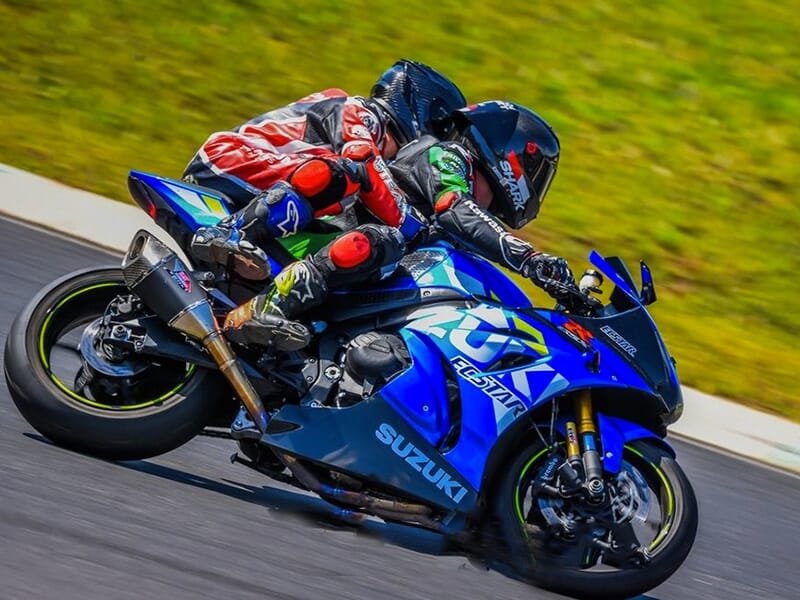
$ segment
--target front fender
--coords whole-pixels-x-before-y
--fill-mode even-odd
[[[602,450],[603,464],[604,471],[608,473],[618,473],[621,467],[624,445],[629,442],[640,439],[650,439],[656,442],[674,457],[676,452],[666,441],[651,431],[637,424],[622,418],[609,416],[598,412],[595,417]]]

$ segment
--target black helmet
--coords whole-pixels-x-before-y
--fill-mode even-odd
[[[452,117],[455,128],[454,134],[477,159],[493,190],[494,198],[489,210],[513,229],[519,229],[536,217],[556,171],[560,149],[558,138],[552,129],[539,115],[524,107],[510,102],[498,101],[487,101],[454,111]]]
[[[390,131],[400,146],[407,144],[423,134],[431,134],[442,139],[448,132],[448,116],[456,109],[466,106],[466,99],[455,84],[435,69],[418,62],[403,59],[398,61],[382,74],[371,90],[370,97],[386,112]]]

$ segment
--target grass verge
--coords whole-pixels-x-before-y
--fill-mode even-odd
[[[795,391],[800,314],[794,282],[800,270],[800,213],[792,195],[800,183],[800,55],[795,50],[800,18],[790,3],[759,0],[710,1],[696,6],[673,0],[653,5],[630,1],[549,5],[514,0],[497,7],[444,0],[433,7],[417,0],[402,3],[314,0],[296,4],[247,0],[221,2],[7,0],[0,5],[0,161],[120,200],[126,200],[125,175],[133,167],[177,177],[205,136],[314,90],[335,86],[365,95],[380,72],[400,56],[431,63],[457,81],[471,101],[503,97],[531,106],[545,116],[560,134],[563,151],[560,171],[539,219],[522,233],[544,250],[564,255],[580,271],[589,246],[629,261],[645,258],[654,271],[660,301],[653,308],[686,384],[800,421],[800,405]]]

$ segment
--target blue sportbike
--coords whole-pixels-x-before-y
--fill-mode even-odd
[[[172,238],[171,247],[144,230],[136,234],[120,266],[87,269],[67,275],[43,289],[17,316],[6,342],[4,361],[7,386],[20,412],[41,433],[58,444],[107,459],[142,459],[172,450],[202,432],[230,438],[239,446],[235,462],[320,495],[343,520],[372,517],[438,531],[462,552],[480,557],[490,566],[543,587],[581,597],[611,598],[639,595],[666,580],[688,556],[699,524],[696,498],[666,439],[667,426],[680,417],[683,401],[674,363],[646,307],[657,298],[649,269],[642,262],[639,288],[622,260],[590,253],[592,265],[563,307],[539,308],[496,266],[443,240],[418,248],[404,257],[393,275],[379,284],[333,292],[325,304],[304,316],[316,334],[310,347],[280,354],[228,343],[218,325],[227,312],[262,289],[219,265],[189,264],[180,258],[198,227],[215,223],[231,210],[227,199],[215,191],[133,170],[128,181],[133,198]],[[327,242],[331,235],[321,224],[320,230],[277,241],[268,250],[275,269]],[[603,282],[614,286],[605,303],[597,299]]]

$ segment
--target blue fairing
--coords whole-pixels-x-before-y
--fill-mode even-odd
[[[588,389],[633,391],[663,401],[666,413],[680,414],[681,398],[674,367],[654,324],[627,274],[618,272],[613,263],[593,251],[589,260],[615,284],[620,296],[626,298],[619,309],[589,320],[534,306],[514,282],[488,261],[440,241],[415,252],[405,269],[383,283],[382,291],[414,290],[424,299],[428,290],[454,290],[464,301],[422,305],[412,312],[399,332],[407,345],[413,365],[384,386],[379,394],[421,439],[418,443],[437,450],[472,488],[479,490],[490,454],[508,428],[531,411],[571,391]],[[174,213],[193,231],[202,226],[213,225],[229,214],[226,198],[212,191],[142,172],[131,172],[131,177],[142,184],[137,201],[153,216],[163,209]],[[659,438],[647,429],[623,419],[598,413],[597,422],[605,470],[612,473],[619,471],[624,444],[634,439]],[[649,271],[642,276],[649,282]],[[334,294],[349,294],[344,289]]]
[[[393,408],[433,446],[443,450],[443,455],[472,486],[479,488],[489,454],[505,430],[527,412],[571,390],[598,388],[635,389],[656,396],[652,381],[616,348],[611,340],[594,336],[582,346],[564,332],[568,324],[575,325],[567,314],[541,308],[531,309],[529,300],[505,275],[483,260],[445,245],[430,249],[440,256],[423,272],[389,282],[388,287],[450,287],[477,301],[472,303],[422,306],[412,313],[400,332],[410,351],[414,365],[383,388],[381,392]],[[638,437],[656,437],[651,431],[611,417],[602,417],[600,443],[612,453],[605,467],[608,472],[618,471],[622,444]],[[630,298],[634,315],[645,311],[633,289],[622,278],[611,278]],[[445,387],[445,372],[458,387],[460,401],[454,407]],[[614,271],[596,254],[592,258],[597,267]],[[454,436],[454,412],[460,413],[460,426]]]
[[[446,242],[440,241],[434,245],[420,248],[408,257],[415,263],[410,272],[401,272],[386,280],[380,286],[381,291],[390,291],[414,289],[423,290],[427,288],[455,290],[465,297],[473,297],[504,302],[515,307],[531,307],[531,302],[522,290],[507,276],[486,260],[474,254],[458,251]],[[334,295],[348,296],[353,293],[349,290],[335,290]]]
[[[675,455],[673,450],[667,443],[650,431],[636,424],[626,420],[605,415],[598,412],[596,416],[596,422],[600,435],[604,469],[608,472],[613,473],[619,472],[622,461],[624,445],[630,441],[642,439],[652,439]]]
[[[600,254],[593,250],[589,256],[590,262],[603,272],[621,291],[627,295],[630,300],[637,304],[641,305],[639,297],[635,290],[630,286]]]

